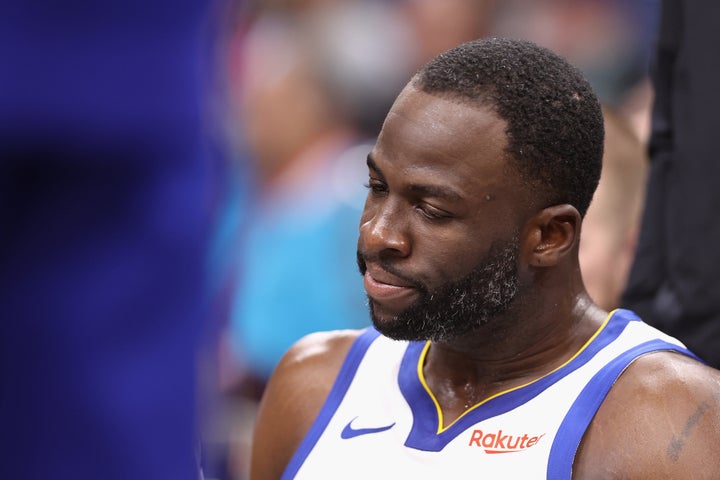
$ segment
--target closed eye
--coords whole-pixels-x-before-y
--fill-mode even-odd
[[[429,220],[446,220],[452,218],[452,215],[444,211],[431,206],[427,204],[419,204],[414,207],[418,211]]]
[[[364,186],[369,189],[372,194],[378,194],[387,193],[388,189],[387,190],[387,185],[383,182],[377,179],[370,178],[370,179]]]

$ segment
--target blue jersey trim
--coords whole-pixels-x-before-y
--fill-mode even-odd
[[[597,337],[581,352],[570,363],[526,386],[503,394],[475,407],[467,412],[448,428],[440,432],[439,420],[435,404],[417,375],[417,362],[424,346],[422,342],[411,343],[402,360],[399,377],[399,386],[413,413],[413,425],[405,443],[407,447],[425,451],[440,451],[455,438],[473,425],[492,417],[505,413],[527,402],[567,375],[584,365],[602,349],[615,340],[631,321],[641,321],[636,315],[626,310],[617,310]]]
[[[574,458],[583,436],[589,424],[612,386],[625,369],[637,358],[648,353],[660,351],[675,351],[699,360],[697,356],[683,347],[659,339],[646,342],[628,350],[611,361],[592,378],[584,388],[568,411],[558,430],[549,455],[548,464],[547,478],[558,479],[571,479]]]
[[[374,340],[380,335],[378,331],[369,326],[353,343],[345,359],[332,388],[318,416],[287,466],[281,479],[293,479],[323,433],[344,397],[366,352]]]

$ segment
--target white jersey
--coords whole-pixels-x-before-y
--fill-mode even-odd
[[[646,353],[661,350],[674,350],[693,356],[679,341],[644,323],[629,310],[617,310],[610,314],[601,328],[574,357],[552,372],[532,382],[497,394],[472,407],[446,428],[438,403],[425,382],[422,367],[429,343],[392,341],[370,327],[356,340],[318,417],[285,471],[283,479],[440,479],[444,478],[481,479],[570,479],[573,459],[586,428],[615,380],[633,360]]]

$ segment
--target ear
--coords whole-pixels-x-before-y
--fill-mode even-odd
[[[540,211],[526,223],[526,231],[524,249],[527,264],[536,267],[543,267],[556,265],[561,259],[565,257],[577,247],[579,239],[581,220],[580,215],[576,208],[568,204],[561,204],[548,207]]]

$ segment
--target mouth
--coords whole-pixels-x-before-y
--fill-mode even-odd
[[[383,269],[368,265],[364,275],[364,286],[368,295],[375,305],[391,313],[397,313],[408,307],[415,299],[418,294],[417,288],[410,282],[390,273]]]

